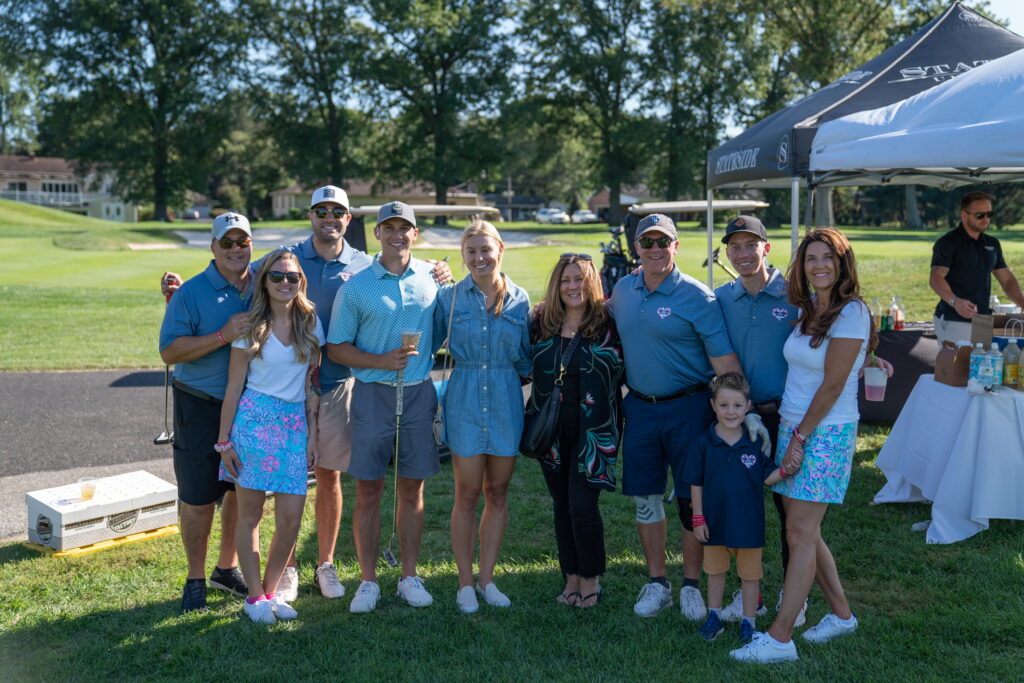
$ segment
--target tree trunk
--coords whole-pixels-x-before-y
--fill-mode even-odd
[[[340,186],[342,179],[342,168],[340,148],[341,141],[340,126],[337,109],[333,101],[332,97],[329,92],[327,95],[328,115],[328,125],[330,152],[329,169],[330,176],[329,180],[332,185]]]
[[[819,187],[815,189],[815,227],[834,227],[835,224],[832,200],[832,188],[826,187]]]
[[[440,182],[435,182],[435,203],[439,205],[447,205],[447,193],[448,187]],[[433,223],[439,226],[447,226],[447,216],[439,215],[434,218]]]
[[[906,207],[906,227],[912,229],[921,229],[923,226],[919,211],[915,185],[905,185]]]
[[[157,124],[154,137],[153,156],[153,173],[154,221],[171,222],[168,213],[169,189],[168,172],[168,146],[166,121],[163,112],[162,102],[158,101],[157,110],[154,114]]]

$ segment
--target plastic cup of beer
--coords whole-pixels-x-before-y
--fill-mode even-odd
[[[404,347],[418,347],[422,334],[421,330],[403,329],[401,332],[401,345]]]
[[[876,367],[864,367],[865,397],[867,401],[883,401],[887,382],[887,374],[884,369]]]
[[[83,477],[78,479],[78,484],[80,489],[81,500],[91,500],[94,496],[96,489],[97,481],[97,477]]]

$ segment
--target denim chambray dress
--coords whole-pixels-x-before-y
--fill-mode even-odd
[[[484,454],[511,456],[517,455],[523,426],[523,396],[519,377],[529,375],[531,367],[529,329],[530,304],[526,291],[505,278],[507,290],[501,315],[497,318],[485,309],[485,297],[469,275],[455,285],[444,287],[438,294],[434,320],[434,333],[437,340],[446,338],[453,297],[455,305],[449,348],[455,362],[443,398],[444,440],[453,453],[463,457]]]

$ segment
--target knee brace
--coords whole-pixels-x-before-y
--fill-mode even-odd
[[[651,524],[663,521],[665,518],[665,514],[663,498],[661,494],[653,494],[645,496],[633,496],[636,507],[636,519],[638,523],[645,524]]]

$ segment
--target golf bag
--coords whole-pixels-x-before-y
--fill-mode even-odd
[[[609,228],[613,239],[606,243],[601,243],[600,248],[603,255],[603,263],[600,271],[601,281],[605,297],[610,297],[613,288],[620,279],[634,270],[639,266],[639,261],[633,245],[636,226],[640,217],[631,213],[627,213],[623,224]],[[622,244],[625,237],[625,246]]]

